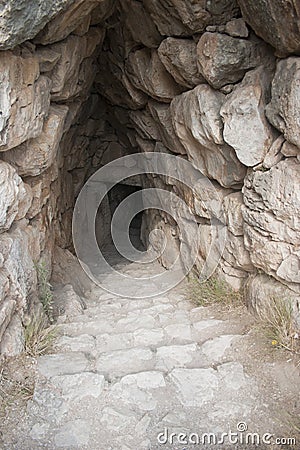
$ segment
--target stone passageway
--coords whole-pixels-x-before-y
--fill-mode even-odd
[[[295,430],[283,414],[283,408],[292,414],[300,385],[296,369],[284,354],[276,358],[251,330],[252,318],[243,307],[228,311],[216,306],[208,307],[196,307],[186,299],[186,287],[184,283],[162,296],[137,300],[117,297],[97,287],[92,287],[83,310],[79,307],[78,297],[69,285],[59,288],[55,295],[71,300],[64,316],[60,317],[59,336],[53,353],[37,359],[38,374],[33,399],[28,402],[27,412],[12,435],[8,430],[3,432],[4,449],[27,450],[42,449],[129,450],[213,448],[252,449],[252,438],[255,443],[260,442],[259,448],[288,448],[275,444],[275,438],[295,437]],[[143,268],[139,264],[122,264],[121,271],[129,276],[145,277],[157,271],[156,263]],[[222,434],[231,432],[239,435],[226,436],[222,445]],[[246,443],[247,432],[249,441],[250,445]],[[75,266],[73,273],[79,273]],[[251,433],[259,433],[254,438]],[[212,433],[209,438],[205,433]]]

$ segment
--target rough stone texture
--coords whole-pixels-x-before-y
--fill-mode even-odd
[[[154,50],[142,49],[130,54],[126,66],[126,71],[131,81],[135,86],[137,88],[141,90],[156,100],[169,103],[174,96],[178,95],[182,90],[175,82],[171,75],[166,70],[159,57],[157,52]]]
[[[38,35],[34,40],[36,43],[45,45],[64,40],[72,32],[76,31],[85,20],[88,19],[87,28],[87,32],[89,28],[91,18],[90,13],[98,6],[102,7],[103,11],[103,17],[107,17],[108,12],[112,9],[110,3],[105,0],[80,0],[75,2],[67,9],[63,12],[59,14],[50,22],[46,26]]]
[[[262,67],[247,73],[243,81],[227,98],[221,109],[221,114],[224,124],[224,140],[235,149],[238,159],[245,165],[249,167],[254,166],[262,162],[266,154],[277,136],[276,132],[270,125],[265,116],[265,107],[270,95],[270,77],[264,67]]]
[[[121,6],[125,15],[125,23],[131,33],[133,38],[136,43],[140,43],[149,48],[157,48],[163,38],[158,31],[156,26],[147,12],[144,6],[141,2],[134,0],[126,0],[121,2]]]
[[[300,11],[298,1],[287,2],[283,0],[279,0],[275,2],[271,0],[237,0],[240,6],[245,19],[255,31],[257,35],[276,48],[278,55],[282,57],[286,56],[291,53],[300,54],[300,39],[299,34],[300,30],[299,25]]]
[[[284,134],[284,136],[290,143],[300,147],[300,128],[299,119],[300,95],[299,91],[300,75],[300,59],[296,57],[293,57],[278,61],[275,76],[272,83],[272,98],[266,109],[266,113],[269,120],[272,124]]]
[[[24,143],[17,147],[4,153],[3,159],[13,165],[21,176],[35,176],[39,175],[53,164],[56,158],[58,149],[62,136],[64,128],[64,123],[68,110],[68,106],[59,105],[50,107],[48,116],[44,123],[42,132],[37,138],[28,140]]]
[[[203,32],[206,26],[214,24],[223,23],[229,20],[238,13],[238,7],[236,1],[220,0],[222,1],[214,0],[206,4],[197,4],[191,0],[184,2],[180,0],[172,0],[169,2],[162,2],[158,0],[143,0],[143,3],[153,19],[162,35],[177,36],[188,36],[198,32]]]
[[[1,7],[0,34],[0,48],[4,50],[12,48],[21,43],[34,37],[46,24],[53,17],[62,10],[73,3],[73,0],[51,0],[46,2],[42,0],[35,1],[31,0],[8,0]],[[14,13],[18,11],[17,15]]]
[[[72,255],[72,216],[75,200],[85,182],[98,168],[115,159],[134,152],[150,152],[176,154],[191,161],[196,170],[192,180],[194,191],[168,176],[136,177],[126,183],[139,187],[154,187],[173,192],[178,198],[169,204],[173,217],[162,211],[147,211],[142,220],[142,239],[157,252],[165,240],[168,245],[158,259],[164,267],[170,268],[180,251],[180,261],[186,267],[192,253],[197,254],[196,269],[201,270],[213,239],[210,218],[218,223],[217,240],[212,252],[219,262],[217,274],[237,289],[258,269],[274,277],[294,292],[299,292],[299,202],[297,196],[300,157],[299,98],[298,23],[299,11],[295,5],[289,10],[278,1],[276,5],[266,0],[240,2],[244,14],[242,18],[236,2],[228,0],[199,1],[187,0],[93,0],[33,2],[14,0],[0,6],[0,46],[2,50],[0,58],[0,334],[3,338],[2,353],[20,352],[22,341],[21,322],[37,305],[36,278],[33,262],[44,261],[49,272],[54,261],[53,284],[70,284],[60,297],[60,308],[66,312],[59,320],[68,328],[70,335],[63,338],[60,348],[71,352],[77,348],[92,355],[87,370],[94,370],[94,359],[98,352],[106,352],[108,366],[114,352],[129,350],[133,345],[144,352],[152,338],[161,348],[173,341],[173,347],[160,362],[162,368],[177,367],[179,356],[188,354],[176,344],[189,345],[200,331],[189,323],[185,314],[169,316],[160,304],[159,320],[149,312],[142,320],[138,313],[119,320],[116,326],[117,337],[111,342],[112,324],[106,319],[84,324],[83,301],[93,286]],[[110,240],[109,228],[111,208],[108,198],[98,212],[96,235],[101,246]],[[113,405],[105,416],[110,427],[121,417],[134,428],[144,429],[148,419],[134,419],[127,413],[116,413]],[[71,436],[75,431],[67,424],[57,430],[58,441],[52,445],[74,445]],[[287,59],[277,60],[276,74],[273,49],[255,35],[244,21],[252,25],[257,34],[275,46],[279,56],[295,54]],[[131,386],[134,398],[148,398],[153,408],[158,399]],[[142,438],[135,442],[128,440],[128,448],[149,448],[149,442]],[[32,436],[47,435],[47,427],[42,423],[32,430]],[[193,227],[178,199],[183,199],[196,221]],[[222,230],[227,232],[227,241],[222,255],[218,241],[223,239]],[[156,370],[156,359],[151,357],[143,369]],[[121,448],[120,441],[103,443],[105,447]],[[244,379],[241,369],[233,368],[239,380]],[[185,177],[191,182],[191,173],[180,173]],[[157,231],[149,239],[148,234],[156,227]],[[63,402],[57,414],[64,414]],[[231,368],[222,368],[224,377]],[[56,286],[54,291],[59,293],[63,286]],[[68,301],[62,306],[64,294]],[[166,323],[165,331],[158,327]],[[205,180],[200,172],[213,181]],[[81,330],[85,336],[80,343]],[[44,398],[50,399],[48,390]]]
[[[4,151],[17,146],[28,139],[36,137],[41,133],[43,125],[43,121],[47,114],[49,109],[50,99],[49,93],[51,83],[49,79],[43,76],[39,76],[39,66],[37,58],[31,53],[25,53],[24,57],[17,56],[10,52],[1,52],[0,61],[2,69],[0,73],[1,89],[0,87],[1,107],[2,113],[0,119],[0,151]]]
[[[256,314],[266,313],[266,306],[268,306],[268,302],[273,299],[279,299],[290,303],[294,311],[294,316],[296,320],[297,326],[299,326],[299,308],[298,295],[287,287],[273,278],[264,274],[260,274],[252,278],[250,278],[246,286],[246,296],[247,306]]]
[[[234,150],[223,141],[222,130],[223,126],[220,114],[220,109],[225,97],[222,93],[217,92],[207,85],[200,85],[193,90],[179,96],[172,101],[171,108],[173,123],[176,133],[186,150],[188,157],[196,168],[200,170],[203,174],[218,181],[223,187],[230,187],[241,182],[245,174],[245,168],[240,164],[235,155]]]
[[[263,57],[266,52],[265,45],[261,42],[235,38],[223,34],[206,32],[201,37],[197,46],[198,65],[200,73],[216,90],[228,84],[240,81],[243,77],[246,71],[257,66],[262,63]]]
[[[245,242],[250,254],[253,264],[268,274],[287,284],[291,283],[291,289],[299,290],[299,255],[298,248],[300,236],[299,229],[299,217],[297,212],[299,207],[298,179],[299,175],[299,161],[295,158],[289,158],[280,162],[267,171],[249,172],[243,188],[245,207],[243,207]]]
[[[162,62],[167,70],[172,76],[178,84],[187,88],[192,88],[205,81],[199,72],[197,64],[196,43],[192,40],[170,38],[164,39],[158,49],[158,54]]]
[[[18,175],[15,169],[7,163],[0,161],[0,232],[8,230],[11,226],[14,220],[23,218],[31,205],[32,196],[30,187],[24,184],[22,180]]]

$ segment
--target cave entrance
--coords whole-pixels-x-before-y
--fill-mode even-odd
[[[125,264],[131,262],[120,254],[114,245],[111,232],[111,226],[113,217],[119,206],[121,206],[123,201],[125,200],[133,194],[142,190],[142,187],[128,184],[118,183],[109,190],[107,195],[98,208],[96,223],[96,234],[99,247],[101,251],[109,263],[115,265],[120,263]],[[129,227],[129,239],[134,248],[140,251],[144,251],[145,247],[141,239],[141,231],[143,216],[143,212],[139,212],[131,219]],[[119,231],[126,232],[126,220],[121,217],[121,220],[118,220],[117,225]]]

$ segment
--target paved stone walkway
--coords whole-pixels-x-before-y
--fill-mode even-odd
[[[201,443],[203,433],[214,433],[219,441],[222,433],[236,432],[239,427],[239,439],[244,436],[243,427],[248,428],[248,432],[271,433],[281,436],[285,429],[276,419],[276,404],[283,394],[284,401],[292,401],[288,393],[279,389],[278,381],[270,379],[273,369],[272,362],[256,361],[251,353],[255,344],[248,327],[249,317],[245,311],[220,316],[211,308],[197,308],[185,298],[185,287],[181,286],[162,296],[150,299],[136,300],[116,297],[96,287],[91,294],[84,312],[73,317],[71,323],[64,323],[59,326],[60,334],[54,354],[42,356],[38,360],[39,377],[37,381],[33,398],[28,404],[27,434],[21,433],[19,440],[10,450],[60,449],[119,450],[227,448],[256,448],[243,442],[239,444],[229,443],[225,436],[224,443],[211,444],[195,445],[199,437]],[[136,275],[140,269],[134,263],[123,268],[127,273]],[[278,446],[260,444],[259,448],[282,448]],[[269,387],[263,384],[267,377],[271,386],[271,395]],[[285,366],[282,370],[294,377]],[[212,443],[215,436],[210,436]]]

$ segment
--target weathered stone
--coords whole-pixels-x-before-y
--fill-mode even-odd
[[[235,335],[223,335],[207,341],[201,345],[200,350],[209,361],[210,362],[216,361],[219,362],[226,357],[226,353],[230,348],[236,337]]]
[[[225,218],[228,229],[233,235],[238,236],[243,236],[243,226],[244,222],[242,214],[243,196],[241,192],[235,192],[224,197],[222,204]]]
[[[300,128],[299,119],[300,97],[299,89],[300,77],[300,58],[294,57],[278,61],[276,72],[272,84],[272,98],[266,109],[266,113],[269,120],[273,125],[283,133],[286,140],[300,148]]]
[[[246,285],[245,294],[247,305],[253,312],[259,315],[267,313],[267,309],[272,303],[272,299],[276,300],[277,299],[290,303],[293,311],[294,317],[297,322],[298,326],[300,326],[300,312],[298,300],[299,296],[294,292],[275,279],[269,276],[260,273],[253,278],[250,278]]]
[[[186,151],[175,133],[172,121],[170,106],[165,104],[153,101],[149,101],[148,106],[160,134],[160,138],[165,147],[167,148],[172,152],[181,154],[185,154]]]
[[[269,150],[265,156],[263,162],[263,167],[267,169],[269,169],[275,165],[283,158],[283,154],[281,151],[284,142],[284,138],[281,134],[273,143]],[[294,155],[292,156],[296,156],[298,155]]]
[[[236,37],[247,38],[249,34],[249,31],[244,20],[241,18],[237,18],[239,19],[233,19],[226,24],[225,28],[225,32],[229,35],[233,37]]]
[[[72,4],[74,0],[53,0],[46,2],[42,0],[35,1],[31,0],[8,0],[1,8],[0,33],[0,48],[3,50],[12,48],[21,43],[32,38],[55,16],[62,10]]]
[[[56,316],[64,316],[65,320],[69,321],[76,316],[82,314],[84,309],[85,305],[82,299],[76,293],[71,285],[66,285],[60,289],[55,289],[53,297],[53,311]]]
[[[0,162],[0,232],[8,230],[15,219],[20,219],[24,217],[30,207],[32,199],[32,195],[30,187],[24,184],[22,180],[18,175],[14,168],[5,162]]]
[[[99,398],[102,393],[104,388],[105,382],[104,376],[98,374],[86,372],[76,374],[55,376],[51,378],[51,384],[52,384],[61,391],[61,394],[64,400],[71,402],[77,402],[86,401],[88,397]]]
[[[225,97],[225,96],[206,85],[200,85],[191,91],[184,93],[173,100],[171,104],[171,110],[173,123],[175,131],[186,151],[189,159],[197,170],[205,175],[216,180],[224,187],[230,187],[240,183],[245,175],[245,168],[238,160],[233,149],[224,142],[222,134],[223,125],[220,114],[220,109]]]
[[[98,45],[100,46],[104,38],[105,30],[98,28],[92,28],[87,35],[82,37],[74,36],[70,36],[64,41],[51,45],[51,50],[62,55],[51,74],[52,83],[51,92],[51,98],[55,101],[60,101],[69,99],[78,95],[86,87],[86,83],[89,83],[89,77],[92,76],[91,80],[92,82],[96,74],[92,74],[88,72],[88,64],[92,61],[89,59]]]
[[[90,14],[92,10],[102,3],[108,3],[104,0],[79,0],[74,3],[68,8],[64,11],[55,16],[55,18],[49,22],[47,24],[43,30],[38,34],[34,40],[35,43],[46,45],[51,44],[55,42],[61,41],[66,38],[70,34],[81,24],[82,20]]]
[[[93,14],[91,16],[91,26],[101,24],[108,18],[112,15],[115,9],[116,4],[116,0],[102,0],[102,2],[93,10]]]
[[[13,357],[21,354],[24,349],[24,329],[21,320],[19,316],[15,315],[10,322],[4,333],[3,337],[1,338],[0,353],[1,355],[6,356]]]
[[[84,353],[77,352],[71,353],[49,355],[45,355],[38,358],[38,369],[40,373],[44,376],[48,378],[60,375],[70,375],[75,374],[81,372],[89,372],[90,362],[86,357]]]
[[[177,368],[172,371],[169,376],[170,380],[175,386],[179,399],[184,407],[202,407],[207,402],[211,401],[219,384],[218,376],[212,368],[204,369],[181,369]]]
[[[123,376],[131,373],[135,373],[147,368],[150,371],[153,366],[153,355],[150,349],[136,348],[126,350],[117,350],[110,353],[105,353],[100,355],[97,362],[97,368],[98,372],[109,375],[110,377]]]
[[[64,121],[68,111],[68,107],[62,105],[50,106],[48,118],[44,121],[43,131],[37,138],[28,140],[24,143],[17,147],[4,153],[3,159],[9,163],[17,169],[19,175],[26,176],[36,176],[40,174],[53,164],[54,160],[55,160],[62,136],[64,127]]]
[[[266,48],[263,42],[250,41],[243,39],[234,38],[225,34],[205,32],[201,37],[197,45],[198,65],[200,73],[216,90],[228,84],[234,83],[241,80],[247,70],[254,68],[262,63],[266,52]]]
[[[55,445],[58,448],[69,448],[73,446],[78,446],[87,445],[89,441],[89,436],[91,431],[91,427],[89,422],[81,419],[76,419],[78,420],[68,422],[56,433],[55,438]]]
[[[206,26],[214,24],[225,23],[233,17],[237,15],[239,10],[236,1],[220,0],[214,0],[206,4],[197,4],[190,0],[183,2],[180,0],[172,0],[167,3],[156,0],[143,0],[143,3],[153,19],[162,35],[171,36],[188,36],[194,33],[203,32]]]
[[[259,36],[276,48],[278,56],[284,57],[291,53],[300,54],[300,30],[299,26],[300,14],[299,4],[295,2],[290,3],[283,0],[279,0],[275,2],[271,0],[238,0],[244,18]],[[287,33],[287,23],[289,31]]]
[[[262,162],[266,154],[270,148],[277,135],[276,131],[271,127],[265,116],[265,109],[266,103],[269,97],[270,85],[270,78],[265,68],[261,67],[253,71],[248,72],[243,81],[227,98],[220,111],[224,124],[224,140],[235,149],[238,159],[246,166],[254,166]]]
[[[50,80],[43,76],[39,77],[39,69],[38,60],[32,54],[25,58],[17,56],[10,52],[1,52],[0,59],[1,65],[0,80],[1,86],[0,90],[1,102],[0,135],[0,151],[4,151],[19,145],[27,139],[36,137],[41,133],[44,119],[48,112],[50,101],[49,93],[50,89]]]
[[[197,48],[196,44],[193,40],[179,39],[169,37],[162,42],[158,49],[158,54],[167,71],[170,73],[177,83],[184,87],[192,88],[205,81],[201,74],[199,72],[197,64]]]
[[[161,347],[157,349],[157,360],[156,367],[158,370],[162,370],[169,371],[177,367],[185,367],[192,362],[196,354],[197,350],[197,346],[194,342],[194,344],[171,346]]]
[[[176,84],[175,80],[171,76],[166,70],[160,59],[156,50],[145,49],[141,49],[130,54],[126,66],[126,72],[134,86],[144,92],[151,97],[159,101],[166,102],[171,102],[172,98],[182,92],[182,88]]]
[[[60,58],[60,54],[50,49],[41,47],[41,48],[37,49],[35,53],[36,58],[37,57],[39,64],[40,72],[42,73],[51,71],[59,60]]]
[[[142,44],[149,48],[157,48],[163,38],[158,31],[156,26],[147,12],[141,2],[134,0],[126,0],[122,2],[121,6],[125,17],[125,23],[130,31],[135,42]]]
[[[107,52],[102,52],[99,57],[99,62],[102,69],[97,75],[95,81],[95,85],[97,89],[106,99],[113,104],[117,104],[123,107],[132,109],[133,110],[139,109],[146,106],[148,99],[147,95],[133,85],[130,79],[125,72],[124,64],[120,65],[119,61],[111,54]]]
[[[280,150],[281,154],[287,157],[297,157],[300,153],[300,148],[292,144],[287,141],[284,141],[284,142]]]
[[[299,256],[297,246],[300,241],[300,227],[298,213],[300,206],[300,201],[298,185],[300,162],[295,158],[289,158],[280,162],[267,171],[250,172],[246,178],[243,190],[245,207],[243,207],[245,243],[250,253],[251,260],[255,266],[262,269],[267,273],[286,283],[296,283],[292,288],[296,289],[300,282],[299,275]]]

